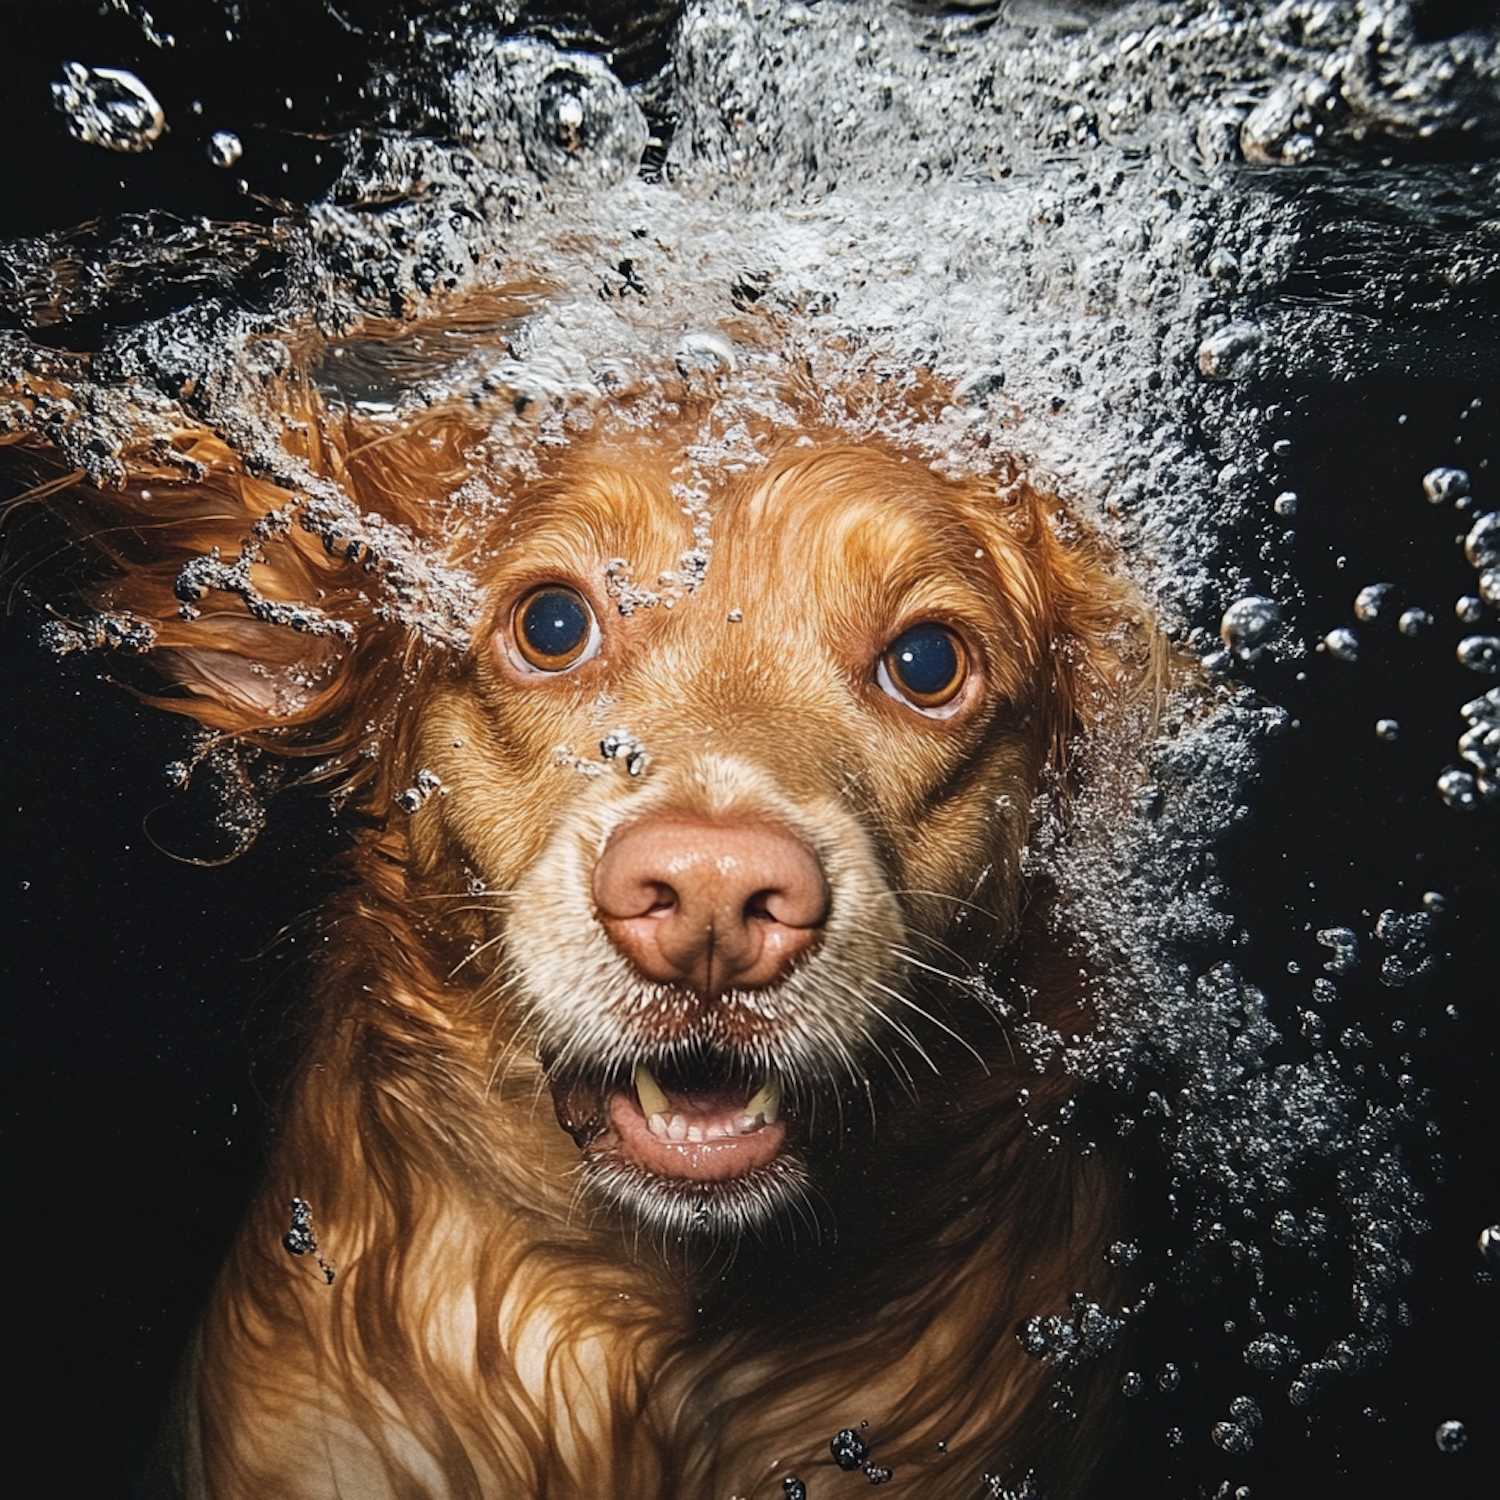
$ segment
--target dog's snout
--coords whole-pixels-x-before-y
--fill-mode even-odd
[[[609,841],[594,870],[593,891],[598,917],[614,944],[646,978],[662,983],[688,985],[706,997],[772,984],[786,974],[798,956],[812,947],[829,912],[829,889],[820,862],[809,846],[789,831],[771,824],[673,817],[647,817],[625,826]]]

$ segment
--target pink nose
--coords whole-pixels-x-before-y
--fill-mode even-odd
[[[643,818],[618,830],[594,867],[593,890],[599,918],[614,944],[645,977],[663,983],[688,985],[709,999],[731,988],[749,989],[771,984],[786,974],[797,957],[812,946],[828,912],[829,891],[818,859],[800,839],[784,829],[760,823],[733,823],[666,815]]]

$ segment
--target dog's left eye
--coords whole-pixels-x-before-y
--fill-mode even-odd
[[[941,709],[954,702],[962,691],[968,676],[968,654],[959,636],[947,627],[932,622],[911,627],[895,638],[880,657],[876,672],[877,683],[886,693],[920,710],[929,711]]]
[[[513,636],[520,655],[528,665],[539,671],[553,673],[565,671],[590,657],[597,651],[600,637],[597,622],[587,602],[575,590],[557,585],[549,585],[534,591],[523,598],[516,607],[512,620]]]

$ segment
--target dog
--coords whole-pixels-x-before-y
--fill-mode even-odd
[[[58,380],[11,393],[30,416],[10,446],[33,466],[33,488],[101,564],[86,603],[50,626],[58,649],[107,645],[145,656],[158,702],[204,726],[202,750],[294,764],[334,792],[354,828],[345,887],[319,919],[324,953],[266,1178],[187,1356],[167,1429],[166,1463],[183,1497],[705,1500],[835,1495],[855,1471],[929,1500],[999,1494],[1036,1467],[1055,1496],[1081,1487],[1102,1446],[1090,1432],[1111,1364],[1062,1369],[1016,1337],[1022,1323],[1121,1295],[1105,1249],[1121,1230],[1121,1171],[1107,1149],[1068,1138],[1075,1081],[1016,1046],[1019,1021],[1085,1034],[1099,977],[1067,947],[1023,864],[1037,796],[1065,799],[1081,741],[1160,690],[1160,651],[1149,616],[1103,544],[1052,495],[1004,468],[983,479],[945,477],[914,449],[818,424],[757,435],[758,460],[714,473],[684,502],[680,473],[702,413],[683,392],[643,415],[624,396],[499,493],[486,485],[485,420],[451,405],[382,424],[330,408],[311,387],[303,357],[280,385],[291,478],[178,412],[156,410],[116,471],[94,481],[53,457],[46,439],[81,417]],[[468,580],[460,607],[421,568],[426,555]],[[420,611],[468,623],[415,630]]]

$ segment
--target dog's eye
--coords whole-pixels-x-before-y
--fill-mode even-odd
[[[903,632],[886,648],[877,665],[877,683],[887,693],[921,710],[941,709],[957,698],[968,677],[968,655],[960,638],[946,626],[925,622]]]
[[[537,589],[523,598],[513,613],[513,633],[518,651],[527,664],[539,671],[553,673],[565,671],[593,655],[599,645],[599,630],[592,611],[582,596],[572,589],[555,584]]]

